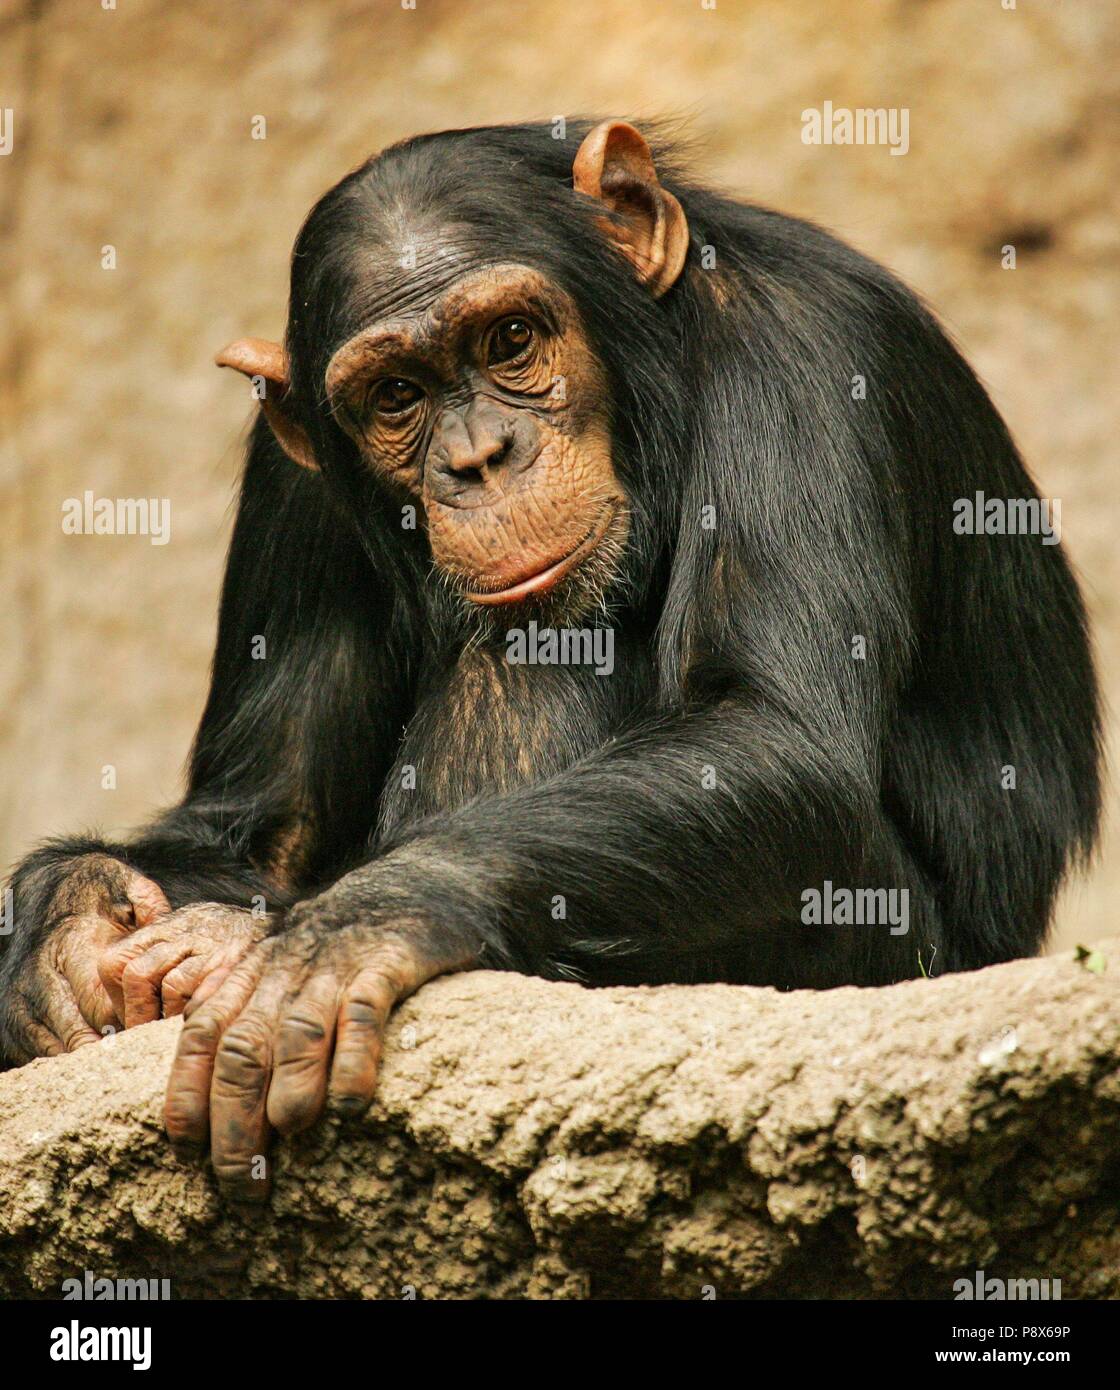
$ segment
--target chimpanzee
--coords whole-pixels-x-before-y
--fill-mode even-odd
[[[211,1144],[216,1174],[235,1197],[261,1197],[248,1165],[269,1138],[369,1104],[386,1020],[395,1003],[438,973],[487,966],[594,984],[725,981],[791,988],[878,984],[981,966],[1038,949],[1063,872],[1092,849],[1099,805],[1097,699],[1082,604],[1062,552],[1031,534],[962,534],[953,517],[957,498],[1038,499],[999,414],[929,313],[885,271],[812,225],[711,192],[680,173],[671,145],[614,121],[459,130],[407,140],[358,168],[315,205],[295,243],[286,344],[239,340],[217,358],[250,377],[262,409],[253,429],[223,591],[212,684],[191,758],[187,798],[131,841],[54,840],[15,871],[15,929],[4,944],[0,1044],[8,1063],[93,1042],[101,1029],[188,1010],[167,1098],[167,1130],[184,1153]],[[611,662],[592,664],[584,638],[606,634]],[[880,911],[831,912],[838,892]]]

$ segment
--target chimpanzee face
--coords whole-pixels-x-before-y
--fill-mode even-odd
[[[387,312],[336,350],[327,367],[325,389],[336,421],[354,441],[371,471],[419,498],[437,571],[467,600],[480,605],[521,604],[560,587],[592,597],[612,568],[603,559],[619,555],[626,536],[626,497],[612,465],[607,385],[570,296],[541,273],[524,265],[502,264],[467,271],[419,308]]]
[[[306,266],[297,300],[301,311],[332,324],[339,301],[358,317],[338,330],[347,340],[330,355],[323,376],[306,361],[296,362],[300,391],[293,393],[285,347],[258,339],[238,339],[215,360],[250,376],[276,438],[296,464],[318,468],[307,415],[328,408],[332,419],[356,445],[362,463],[391,493],[417,498],[436,571],[477,614],[513,604],[542,605],[573,616],[598,605],[617,576],[630,525],[627,498],[613,461],[609,383],[587,336],[578,304],[556,280],[507,256],[489,263],[457,242],[455,224],[431,232],[406,275],[397,244],[384,241],[385,228],[398,229],[400,189],[394,183],[366,220],[362,255],[346,265],[345,286],[309,273],[316,256],[329,267],[347,259],[332,230],[335,211],[348,209],[352,236],[354,200],[346,180],[320,203],[326,238],[315,251],[297,242],[296,262]],[[682,273],[689,245],[688,225],[678,200],[660,185],[647,144],[626,122],[606,121],[585,135],[571,168],[571,194],[582,218],[591,208],[601,240],[616,252],[615,271],[638,280],[656,298],[666,293]],[[430,203],[422,176],[408,194],[419,208]],[[381,228],[382,239],[369,255],[372,227]],[[507,169],[510,193],[527,194]]]

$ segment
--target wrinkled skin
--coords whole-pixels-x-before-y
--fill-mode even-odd
[[[287,1136],[313,1125],[328,1105],[342,1115],[361,1113],[372,1100],[377,1080],[386,1023],[394,1006],[436,975],[469,964],[467,950],[435,951],[418,923],[332,925],[324,908],[313,900],[291,911],[285,932],[256,945],[217,987],[198,992],[190,1005],[168,1087],[164,1122],[179,1158],[190,1159],[210,1147],[214,1172],[224,1193],[234,1201],[252,1203],[266,1200],[270,1184],[266,1154],[273,1130]]]
[[[13,982],[5,1007],[25,1050],[23,1060],[73,1051],[123,1027],[178,1013],[211,970],[228,970],[265,930],[248,912],[212,904],[199,904],[173,912],[158,884],[109,856],[92,854],[77,858],[51,899],[45,943]]]
[[[421,503],[434,562],[447,581],[476,605],[505,604],[559,584],[609,538],[620,547],[626,535],[625,496],[613,468],[602,371],[586,337],[576,305],[567,294],[537,271],[510,263],[461,275],[422,314],[389,315],[339,348],[328,367],[325,384],[338,421],[357,444],[372,470],[411,492]]]
[[[110,998],[116,1015],[126,1028],[181,1014],[193,996],[214,990],[255,944],[268,935],[267,923],[247,911],[219,904],[205,903],[186,906],[113,942],[99,955],[98,968],[102,984]]]
[[[55,1055],[98,1041],[104,1033],[115,1031],[120,1022],[97,968],[102,955],[137,927],[144,927],[169,913],[169,904],[161,889],[149,879],[109,856],[91,854],[77,858],[51,899],[44,945],[26,964],[21,975],[13,981],[6,1006],[27,1059]]]

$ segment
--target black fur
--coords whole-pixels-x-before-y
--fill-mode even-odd
[[[657,164],[688,215],[693,241],[686,273],[662,300],[650,297],[594,225],[595,208],[571,191],[571,158],[588,125],[570,125],[565,142],[540,125],[441,133],[396,146],[343,180],[312,212],[295,246],[288,338],[295,402],[324,468],[319,476],[292,465],[260,422],[253,431],[224,590],[212,688],[196,741],[186,801],[128,847],[108,847],[161,882],[174,906],[201,898],[242,903],[263,884],[279,908],[369,861],[348,892],[356,911],[414,912],[453,933],[482,934],[488,964],[592,982],[728,980],[792,987],[887,982],[919,973],[973,968],[1038,949],[1062,873],[1092,847],[1099,811],[1097,700],[1080,596],[1063,556],[1036,536],[960,537],[952,529],[952,501],[980,490],[1002,499],[1035,494],[1005,427],[976,378],[917,299],[882,269],[815,227],[693,186],[661,147]],[[455,256],[419,261],[418,293],[481,261],[516,260],[546,271],[575,297],[610,383],[617,466],[635,508],[623,571],[607,602],[619,642],[615,675],[605,680],[584,669],[513,668],[484,643],[460,663],[469,631],[430,568],[423,534],[400,530],[398,502],[375,483],[326,409],[320,389],[329,355],[401,288],[390,250],[406,234],[437,247],[446,228]],[[911,931],[803,925],[800,894],[823,883],[909,888]],[[37,852],[16,873],[17,915],[35,922],[74,843]],[[312,827],[287,887],[266,872],[274,844],[294,827]],[[7,942],[6,980],[42,935],[27,930]],[[400,789],[403,765],[419,768],[417,791]],[[1001,789],[1000,768],[1015,764],[1018,789]],[[255,635],[267,637],[267,660],[249,659]],[[867,660],[851,659],[853,635],[867,638]],[[700,247],[715,247],[716,268],[699,268]],[[855,374],[867,379],[867,399],[851,399]],[[715,506],[715,531],[701,529],[702,507]]]

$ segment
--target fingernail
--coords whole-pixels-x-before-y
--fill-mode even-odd
[[[330,1107],[340,1115],[346,1117],[356,1116],[364,1112],[368,1107],[370,1103],[367,1099],[359,1096],[340,1096],[332,1099]]]

